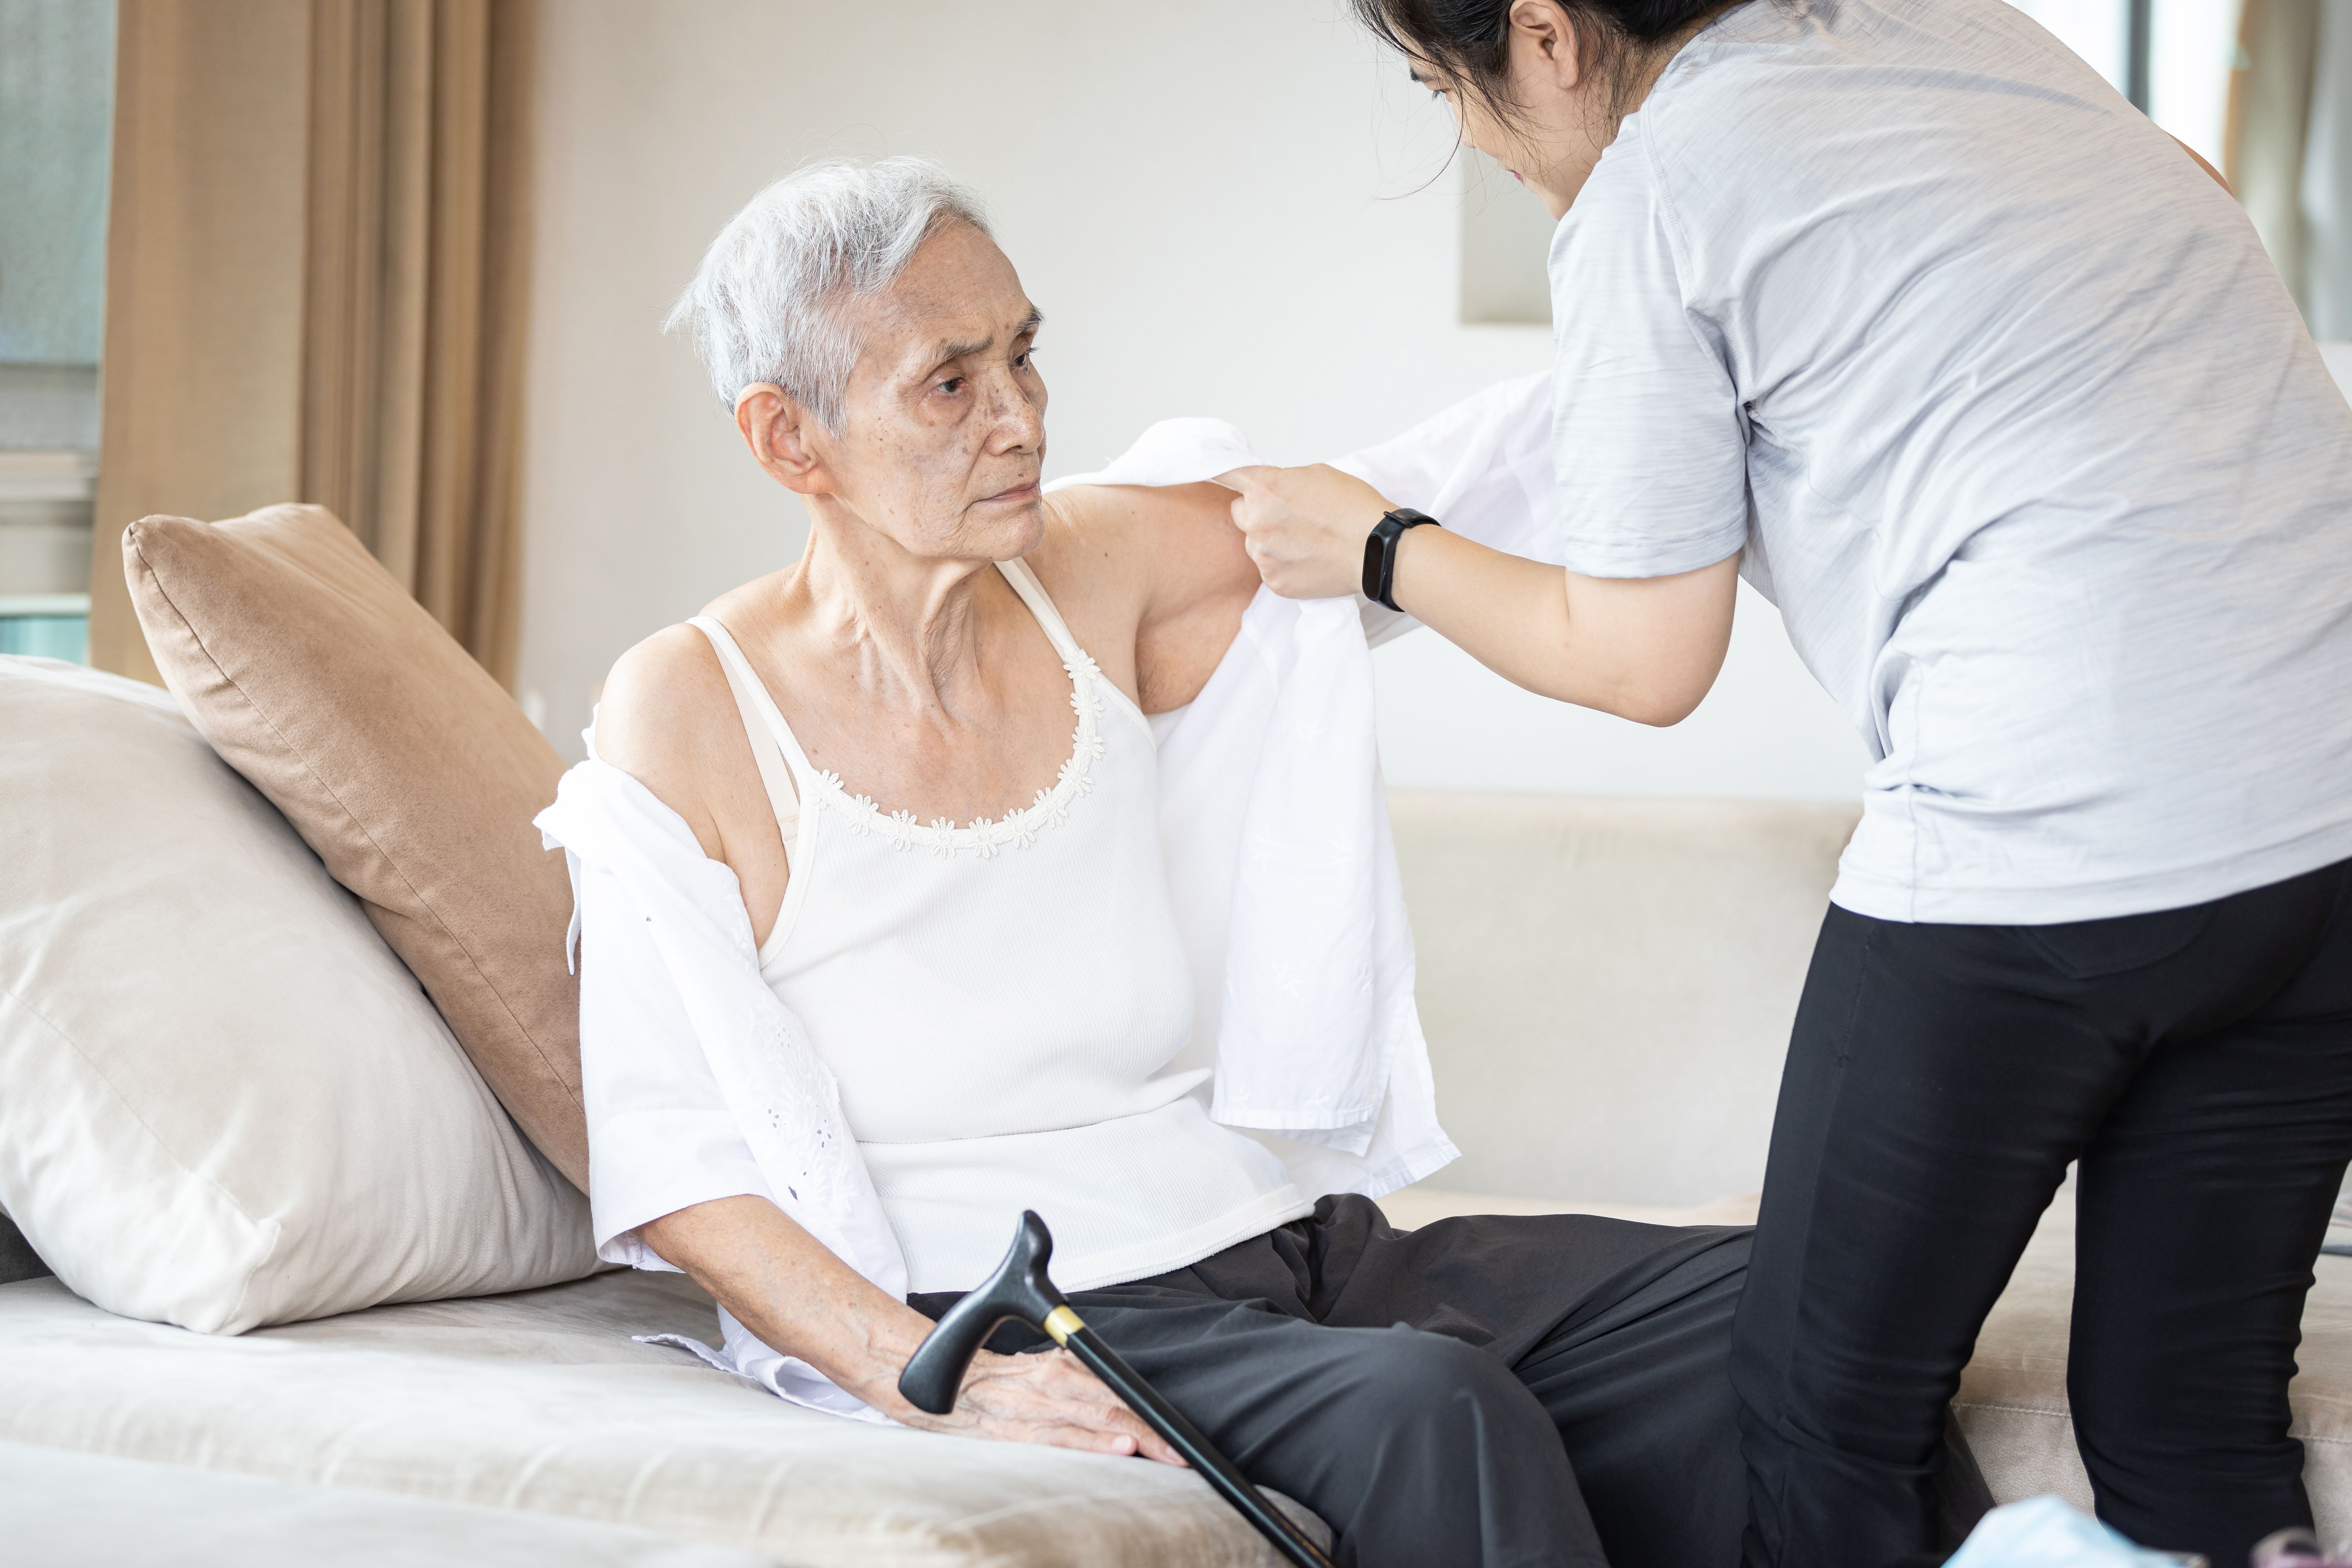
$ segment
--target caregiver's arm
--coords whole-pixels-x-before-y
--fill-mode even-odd
[[[2226,192],[2231,192],[2230,184],[2225,175],[2189,144],[2176,136],[2173,140],[2208,175]]]
[[[1714,683],[1727,648],[1737,587],[1737,554],[1696,571],[1656,578],[1591,578],[1489,549],[1440,527],[1409,529],[1399,541],[1391,593],[1397,605],[1507,679],[1541,695],[1657,726],[1675,724],[1696,709]],[[1326,465],[1297,468],[1252,468],[1223,476],[1238,492],[1231,509],[1267,586],[1294,598],[1334,596],[1359,589],[1366,537],[1391,506],[1370,484]]]
[[[697,1204],[642,1226],[638,1233],[648,1247],[720,1300],[763,1343],[809,1363],[846,1392],[906,1425],[931,1430],[1124,1455],[1139,1454],[1179,1465],[1182,1461],[1092,1374],[1065,1351],[1007,1357],[984,1351],[976,1356],[950,1414],[939,1417],[917,1409],[898,1393],[897,1379],[932,1323],[867,1281],[765,1197],[743,1195]]]

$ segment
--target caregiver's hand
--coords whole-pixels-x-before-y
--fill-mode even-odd
[[[1504,677],[1538,694],[1654,725],[1672,725],[1689,714],[1710,689],[1727,651],[1736,595],[1738,556],[1673,576],[1622,579],[1589,577],[1487,548],[1440,527],[1411,529],[1399,539],[1391,594],[1398,605]],[[1365,539],[1391,504],[1370,485],[1325,465],[1294,468],[1248,468],[1220,475],[1218,481],[1237,492],[1231,511],[1267,585],[1288,598],[1334,597],[1360,587]]]
[[[1327,465],[1297,468],[1256,467],[1234,469],[1215,480],[1236,492],[1231,513],[1265,584],[1278,595],[1292,598],[1323,598],[1352,594],[1360,587],[1366,538],[1391,506],[1370,484]]]
[[[984,1351],[975,1356],[951,1412],[944,1416],[930,1415],[898,1399],[882,1407],[901,1423],[933,1431],[1118,1455],[1138,1455],[1181,1468],[1185,1461],[1138,1417],[1087,1369],[1065,1350],[1003,1356]]]

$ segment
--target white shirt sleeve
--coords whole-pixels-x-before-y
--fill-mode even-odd
[[[671,1268],[635,1235],[639,1226],[697,1204],[742,1194],[772,1197],[679,998],[673,977],[639,910],[611,871],[590,866],[580,877],[582,1076],[590,1141],[593,1229],[601,1258],[609,1262],[653,1269]]]
[[[1686,305],[1673,217],[1658,187],[1637,115],[1628,119],[1555,237],[1550,261],[1556,341],[1553,439],[1562,551],[1566,569],[1581,575],[1619,578],[1664,576],[1703,568],[1741,551],[1748,516],[1745,437],[1735,384],[1719,346],[1707,341]]]

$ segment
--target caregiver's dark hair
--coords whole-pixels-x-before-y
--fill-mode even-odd
[[[1515,0],[1349,0],[1355,14],[1374,34],[1407,56],[1434,65],[1486,103],[1507,124],[1514,120],[1517,109],[1507,87],[1507,18]],[[1695,20],[1727,7],[1723,0],[1550,0],[1576,25],[1580,38],[1595,50],[1591,64],[1621,80],[1628,56],[1668,37]]]

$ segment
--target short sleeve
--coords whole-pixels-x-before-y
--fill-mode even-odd
[[[600,1257],[608,1262],[658,1269],[669,1268],[635,1235],[643,1224],[697,1204],[743,1194],[772,1196],[716,1079],[645,919],[610,872],[586,866],[580,879],[582,1078],[590,1142],[592,1225]]]
[[[1636,114],[1609,149],[1555,237],[1550,263],[1556,336],[1553,445],[1563,563],[1580,575],[1622,578],[1673,575],[1709,565],[1742,550],[1748,521],[1746,445],[1735,384],[1719,350],[1704,340],[1692,317],[1664,198],[1657,187]]]

